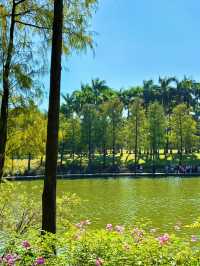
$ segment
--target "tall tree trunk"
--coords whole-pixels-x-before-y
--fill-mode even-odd
[[[116,139],[115,124],[115,122],[113,118],[112,125],[112,167],[114,170],[115,162],[115,154],[116,150],[115,152]]]
[[[75,156],[75,130],[74,119],[71,121],[73,121],[72,124],[72,160],[74,164]]]
[[[156,146],[154,142],[153,144],[152,151],[151,150],[152,154],[152,172],[154,175],[156,170],[155,167],[156,169],[155,162],[156,150]]]
[[[92,159],[92,132],[91,117],[91,113],[89,116],[88,134],[88,169],[89,173],[91,171]]]
[[[14,154],[12,152],[12,171],[11,169],[12,173],[13,175],[14,169]]]
[[[106,165],[106,145],[104,140],[103,147],[103,167],[105,171]]]
[[[166,160],[168,155],[169,149],[169,128],[167,124],[167,128],[166,131],[167,129],[166,134],[166,144],[164,152],[165,156],[165,158]],[[168,110],[168,123],[170,126],[170,114]]]
[[[40,161],[40,166],[44,165],[43,164],[43,156],[41,156]]]
[[[138,115],[136,112],[135,121],[135,148],[134,146],[135,152],[135,173],[137,172],[137,168],[138,156]]]
[[[46,155],[45,173],[44,186],[42,200],[42,230],[47,232],[56,233],[56,178],[57,167],[58,147],[58,138],[59,120],[60,98],[61,67],[62,47],[62,38],[63,16],[63,0],[55,0],[54,3],[54,13],[53,26],[52,47],[51,64],[50,79],[50,89],[49,102],[48,119],[47,132]]]
[[[179,119],[180,133],[180,151],[179,164],[182,165],[183,150],[183,139],[182,124],[182,119],[180,115]]]
[[[80,172],[82,172],[82,159],[83,155],[81,150],[80,155],[80,160],[79,164],[80,168]]]
[[[60,160],[60,164],[61,168],[63,165],[64,151],[64,139],[62,142],[61,152],[60,157],[61,155]]]
[[[7,138],[7,131],[8,111],[9,91],[9,77],[11,65],[12,56],[14,43],[14,37],[15,21],[14,19],[16,7],[14,0],[13,0],[13,4],[12,8],[11,19],[10,29],[9,40],[6,58],[5,64],[3,68],[3,92],[1,105],[0,122],[0,181],[2,180],[5,158],[5,154]]]
[[[29,173],[31,169],[31,154],[29,152],[28,157],[28,169],[27,169]]]

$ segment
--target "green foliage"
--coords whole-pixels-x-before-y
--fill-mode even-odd
[[[128,120],[126,124],[127,147],[129,151],[134,149],[134,154],[137,154],[139,150],[144,149],[147,147],[147,133],[146,135],[147,129],[147,121],[145,113],[141,100],[137,97],[133,102],[130,107],[130,114]],[[136,157],[136,161],[140,160]]]
[[[171,235],[166,234],[161,236],[153,232],[149,233],[149,231],[141,227],[136,227],[124,228],[120,226],[111,227],[107,230],[99,230],[95,231],[87,229],[87,221],[83,221],[76,227],[71,225],[65,233],[55,235],[47,234],[41,236],[37,230],[30,230],[26,235],[17,237],[10,236],[4,241],[4,245],[1,247],[2,265],[6,265],[6,259],[8,254],[17,258],[14,265],[27,266],[36,265],[37,259],[40,258],[41,264],[48,265],[95,266],[103,265],[106,266],[113,266],[117,265],[121,266],[142,265],[186,265],[190,266],[199,265],[200,261],[199,244],[195,244],[195,248],[188,242]]]
[[[156,154],[156,153],[164,142],[164,138],[166,123],[163,107],[157,102],[155,102],[149,106],[148,113],[148,127],[149,139],[150,149],[152,149],[154,154]]]
[[[39,200],[41,195],[41,188],[36,185],[31,187],[31,190],[26,190],[22,183],[17,183],[7,182],[0,184],[0,191],[1,195],[0,202],[0,235],[3,231],[8,234],[20,234],[22,235],[27,233],[28,230],[40,228],[41,220],[41,201]],[[81,204],[80,198],[74,194],[66,193],[62,193],[57,199],[57,221],[60,229],[66,228],[70,221],[74,220],[74,209]]]
[[[198,86],[186,79],[178,83],[174,78],[160,78],[158,85],[151,82],[145,82],[143,87],[132,87],[126,90],[116,91],[108,87],[104,80],[96,79],[92,80],[91,84],[81,85],[81,89],[75,91],[70,95],[63,96],[64,101],[61,107],[59,138],[59,145],[60,171],[77,173],[90,171],[94,172],[113,171],[112,165],[116,163],[116,172],[120,167],[127,166],[132,172],[137,162],[143,165],[145,170],[150,171],[153,159],[157,168],[162,171],[166,164],[172,163],[177,165],[181,161],[185,164],[198,165],[199,135],[199,111],[197,102],[198,98]],[[20,107],[16,107],[10,110],[10,114],[8,133],[7,158],[6,164],[8,169],[5,174],[11,173],[17,164],[17,158],[27,160],[30,153],[34,172],[43,172],[43,163],[39,163],[40,158],[45,159],[44,155],[46,134],[46,115],[32,104],[21,101]],[[180,126],[178,113],[182,122],[182,160],[180,160]],[[28,165],[22,167],[22,160],[18,160],[22,174]],[[21,100],[16,97],[15,106]],[[189,94],[192,99],[186,101]]]
[[[29,104],[30,105],[23,108],[17,108],[10,111],[8,126],[9,127],[8,131],[7,154],[7,158],[14,158],[18,157],[23,158],[28,158],[29,153],[31,155],[31,159],[36,158],[43,157],[45,153],[46,131],[46,124],[47,124],[45,115],[41,113],[35,105]]]
[[[171,137],[172,142],[174,143],[179,150],[183,149],[188,150],[195,146],[196,141],[197,143],[197,138],[196,134],[197,132],[196,123],[192,116],[191,112],[190,114],[190,110],[185,104],[181,104],[177,106],[176,106],[173,111],[171,121],[172,132]]]
[[[64,96],[65,101],[61,108],[61,112],[67,117],[76,117],[80,122],[81,128],[77,127],[79,138],[75,141],[79,147],[79,151],[77,155],[82,153],[84,158],[83,161],[86,162],[86,153],[89,153],[89,139],[90,143],[92,156],[92,164],[97,165],[97,160],[101,159],[100,168],[96,166],[96,171],[112,171],[109,165],[111,155],[115,160],[118,156],[117,166],[128,165],[131,170],[135,165],[142,162],[148,171],[152,164],[152,159],[161,171],[168,162],[173,160],[175,164],[179,164],[179,151],[178,142],[180,139],[179,127],[174,118],[179,104],[190,106],[187,110],[189,117],[186,119],[184,112],[179,112],[183,121],[184,130],[182,156],[182,162],[197,165],[198,158],[191,152],[199,150],[199,114],[198,112],[199,84],[186,78],[179,82],[176,78],[160,77],[157,85],[152,81],[146,81],[142,87],[132,87],[129,89],[117,91],[108,87],[105,82],[98,79],[92,80],[91,84],[82,85],[80,91],[77,90],[70,95]],[[66,131],[70,132],[70,128]],[[127,155],[123,154],[127,152]]]

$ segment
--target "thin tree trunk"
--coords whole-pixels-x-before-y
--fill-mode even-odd
[[[82,156],[83,156],[81,151],[80,156],[80,165],[79,163],[80,167],[81,172],[82,170],[81,171],[82,168]]]
[[[12,173],[13,175],[14,169],[14,156],[12,152],[12,171],[11,169]]]
[[[89,114],[89,119],[88,134],[88,169],[89,173],[91,171],[92,159],[92,135],[91,137],[92,132],[91,119],[91,114]]]
[[[138,156],[138,115],[136,110],[135,123],[135,148],[134,146],[135,150],[135,173],[137,172],[137,168]]]
[[[64,153],[64,141],[62,142],[61,155],[60,165],[62,168],[63,163]]]
[[[116,140],[115,127],[115,123],[113,118],[112,125],[112,167],[114,170],[115,162],[115,151],[116,153],[115,148]]]
[[[127,109],[127,121],[129,119],[130,115],[130,109],[128,104]]]
[[[44,165],[43,164],[43,156],[41,156],[40,161],[40,166]]]
[[[152,172],[154,175],[156,171],[155,167],[156,169],[155,165],[155,161],[156,151],[155,143],[153,143],[152,152]]]
[[[8,111],[9,91],[9,77],[11,65],[12,56],[14,43],[14,36],[15,22],[14,18],[16,6],[15,2],[13,0],[13,4],[12,8],[11,19],[10,30],[9,41],[6,60],[5,65],[3,68],[3,92],[1,105],[0,122],[0,182],[2,179],[5,160],[5,154],[7,138],[7,131]]]
[[[182,119],[180,115],[179,120],[180,125],[179,123],[180,126],[180,151],[179,164],[182,165],[183,150],[183,141],[182,126]]]
[[[103,167],[105,170],[106,164],[106,146],[104,141],[103,146]]]
[[[49,110],[48,113],[47,139],[46,148],[46,157],[45,172],[44,187],[42,199],[42,230],[47,232],[56,233],[56,179],[58,151],[58,138],[59,120],[60,98],[61,67],[62,47],[62,38],[63,16],[63,0],[55,0],[54,3],[54,16],[53,25],[52,48],[51,62],[50,81]]]
[[[75,156],[75,130],[74,119],[71,121],[73,121],[72,124],[72,160],[74,164]]]
[[[29,152],[28,157],[28,169],[27,169],[29,173],[31,169],[31,154]]]
[[[169,129],[167,124],[166,140],[165,154],[165,158],[166,160],[168,155],[169,149]],[[168,115],[168,123],[170,126],[170,112]]]

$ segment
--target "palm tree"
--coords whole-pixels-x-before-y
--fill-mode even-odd
[[[148,80],[143,82],[143,94],[144,106],[147,113],[147,110],[150,103],[155,102],[153,101],[158,100],[157,94],[158,94],[157,92],[158,86],[155,85],[153,81],[154,80]]]
[[[192,95],[193,91],[192,89],[193,85],[193,81],[192,80],[187,78],[188,77],[184,77],[184,79],[180,81],[177,78],[176,81],[176,87],[177,93],[176,104],[186,103],[187,107],[191,106],[193,103],[193,99]]]
[[[194,102],[193,111],[195,112],[196,120],[199,116],[200,106],[200,83],[199,83],[195,81],[193,81],[192,89],[192,93]]]
[[[65,102],[62,104],[61,109],[60,111],[66,116],[64,117],[70,118],[72,115],[74,111],[73,101],[73,97],[67,93],[66,95],[62,95],[63,98]]]
[[[130,106],[136,98],[141,97],[143,92],[143,88],[138,86],[136,87],[130,87],[129,89],[123,90],[121,89],[118,94],[121,101],[124,107],[127,111],[127,118],[129,118],[130,114]]]
[[[98,78],[94,79],[92,79],[92,81],[91,88],[94,94],[95,98],[95,103],[96,105],[100,103],[102,103],[103,99],[103,92],[107,89],[106,82],[105,80],[101,80]]]
[[[167,156],[169,147],[169,140],[170,126],[169,128],[170,120],[170,115],[172,110],[171,105],[172,107],[173,100],[172,102],[174,89],[171,85],[172,83],[176,82],[176,78],[174,77],[167,77],[163,78],[159,77],[159,81],[160,87],[159,85],[160,93],[160,102],[162,105],[164,109],[166,116],[167,114],[168,119],[166,127],[166,140],[165,151],[164,149],[165,156]]]
[[[176,82],[176,78],[174,77],[167,78],[169,77],[167,77],[163,78],[159,77],[159,81],[160,97],[160,103],[162,104],[166,114],[168,114],[170,109],[170,105],[172,94],[173,87],[171,87],[171,83]]]

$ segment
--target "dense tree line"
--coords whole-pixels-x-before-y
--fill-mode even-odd
[[[61,112],[63,116],[61,123],[65,123],[69,125],[62,128],[63,133],[62,146],[60,150],[62,158],[64,153],[72,153],[74,158],[74,153],[78,154],[80,157],[87,154],[88,158],[88,170],[90,170],[95,154],[101,154],[103,158],[103,167],[106,167],[106,157],[112,155],[112,169],[116,169],[116,154],[126,152],[134,154],[134,163],[138,164],[141,153],[146,153],[153,162],[158,158],[161,150],[163,150],[166,157],[174,150],[178,150],[180,165],[182,162],[183,153],[190,153],[199,149],[199,139],[198,124],[199,116],[200,84],[196,82],[186,78],[180,81],[175,78],[159,78],[159,84],[154,84],[152,80],[144,82],[143,86],[139,87],[132,87],[129,89],[117,91],[108,87],[105,82],[98,79],[92,81],[91,85],[82,85],[80,90],[76,90],[70,95],[64,96],[64,102],[61,107]]]
[[[60,110],[59,145],[59,166],[65,170],[66,166],[72,171],[118,171],[120,167],[121,157],[127,163],[131,157],[133,166],[138,164],[145,155],[146,160],[151,161],[153,166],[163,153],[166,160],[175,150],[179,159],[179,164],[182,164],[183,155],[187,154],[191,154],[199,151],[199,96],[198,92],[199,88],[198,83],[185,79],[180,83],[192,84],[190,88],[179,89],[180,84],[174,79],[160,79],[158,80],[170,80],[170,83],[166,82],[168,90],[164,86],[152,85],[147,89],[146,84],[151,82],[144,82],[144,86],[131,88],[126,90],[115,90],[108,87],[105,82],[98,79],[92,80],[91,84],[82,85],[80,90],[76,90],[70,95],[63,95],[62,104]],[[16,107],[11,109],[9,113],[8,128],[8,137],[7,154],[10,159],[17,158],[28,158],[27,166],[27,170],[30,170],[30,163],[32,158],[40,158],[41,166],[45,160],[45,150],[46,136],[47,114],[41,112],[39,108],[31,101],[22,108]],[[170,101],[165,98],[166,91],[173,90],[173,96]],[[181,97],[187,93],[187,97]],[[187,98],[191,98],[190,102]]]

